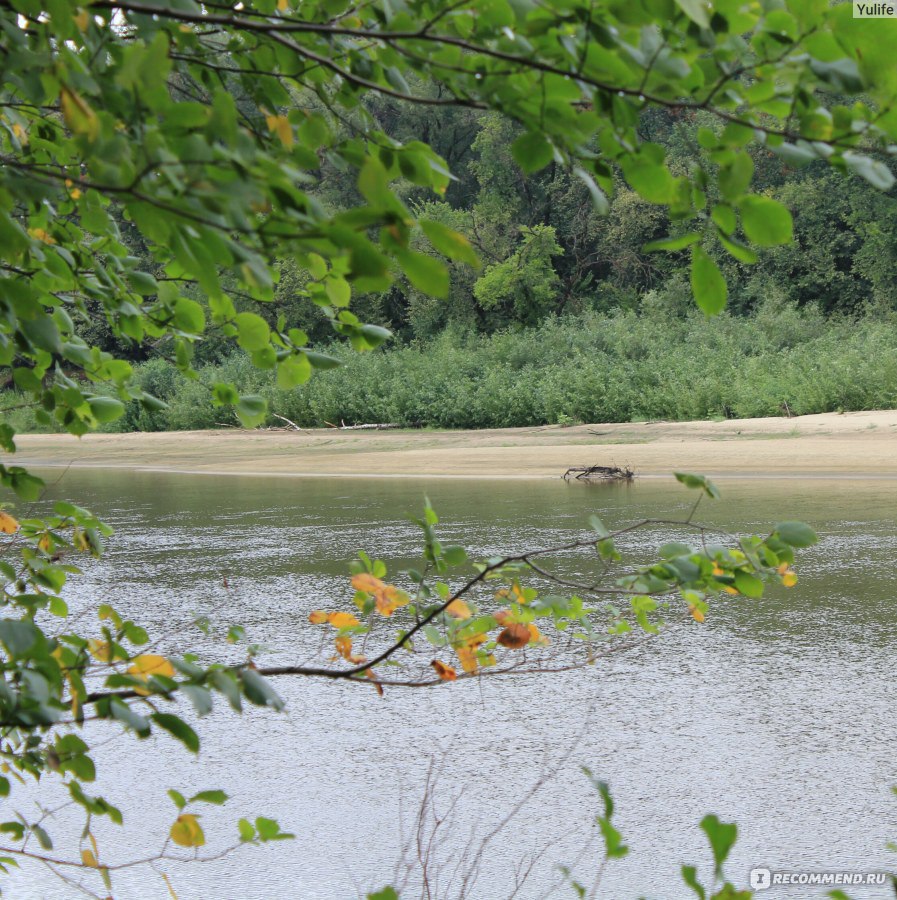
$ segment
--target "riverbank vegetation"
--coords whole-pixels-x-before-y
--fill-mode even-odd
[[[897,404],[897,318],[890,314],[825,316],[814,306],[763,304],[753,316],[723,315],[712,321],[695,312],[675,312],[687,289],[676,283],[649,293],[640,312],[621,310],[548,318],[538,326],[477,334],[451,327],[434,338],[362,355],[327,349],[344,364],[298,389],[280,390],[269,373],[255,368],[248,354],[240,352],[198,368],[198,379],[186,378],[165,360],[153,359],[134,366],[138,384],[166,404],[148,411],[138,400],[129,402],[122,418],[104,427],[108,431],[154,431],[204,429],[239,424],[227,411],[213,405],[211,387],[221,381],[233,383],[241,393],[258,394],[268,401],[268,425],[284,425],[280,415],[303,427],[370,422],[394,423],[409,427],[480,428],[554,424],[774,416],[892,408]],[[29,411],[18,413],[21,430],[40,430]]]

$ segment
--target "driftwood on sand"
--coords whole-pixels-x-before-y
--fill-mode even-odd
[[[572,480],[590,481],[603,480],[622,480],[629,481],[634,478],[633,470],[627,467],[593,465],[591,466],[576,466],[568,468],[563,477],[565,481]]]

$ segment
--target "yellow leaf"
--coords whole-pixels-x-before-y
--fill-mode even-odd
[[[78,28],[81,32],[85,32],[89,26],[90,18],[88,12],[83,9],[79,9],[79,11],[73,18]]]
[[[49,532],[44,532],[38,542],[39,549],[48,553],[52,550],[52,540]]]
[[[199,847],[205,845],[205,836],[196,816],[192,814],[180,814],[170,830],[170,836],[172,841],[182,847]]]
[[[467,619],[471,618],[472,613],[467,603],[460,599],[456,599],[449,604],[446,608],[446,612],[452,616],[459,619]]]
[[[282,12],[283,12],[289,9],[289,4],[288,0],[278,0],[277,5],[277,9]]]
[[[0,510],[0,533],[9,534],[13,534],[19,529],[19,524],[17,520],[10,515]]]
[[[95,141],[99,134],[100,123],[96,114],[86,101],[64,84],[60,90],[60,100],[63,117],[67,126],[73,133],[87,136],[90,141]]]
[[[111,649],[109,644],[105,641],[97,639],[89,639],[88,644],[88,650],[93,657],[99,661],[104,662],[111,662]]]
[[[530,642],[546,645],[549,643],[549,639],[541,633],[536,625],[532,624],[528,624],[527,626],[530,636]]]
[[[335,638],[335,644],[338,654],[349,662],[356,665],[365,661],[365,657],[352,654],[352,638],[347,635],[342,635]]]
[[[169,660],[162,656],[151,654],[143,654],[136,657],[132,660],[132,665],[128,668],[128,673],[138,677],[148,677],[154,675],[160,675],[170,677],[175,677],[175,671]]]
[[[454,668],[445,664],[438,660],[432,660],[430,664],[434,669],[441,680],[452,681],[457,679],[457,674]]]
[[[293,146],[294,138],[291,126],[285,115],[266,115],[266,122],[270,131],[276,133],[282,144],[289,149]]]
[[[692,604],[689,604],[688,608],[691,615],[694,620],[699,623],[703,623],[705,620],[705,614],[696,606]]]
[[[328,620],[327,615],[324,611],[317,610],[310,612],[309,619],[310,624],[326,624]]]
[[[18,123],[13,123],[12,128],[13,134],[19,141],[22,146],[27,145],[29,141],[28,135],[24,128]]]
[[[729,586],[724,587],[725,592],[735,596],[739,595],[739,591],[736,588]]]
[[[27,231],[30,236],[35,238],[46,244],[51,245],[56,243],[55,239],[43,228],[34,227],[27,230]]]
[[[792,571],[786,571],[782,576],[782,584],[786,587],[792,587],[796,584],[798,580],[798,576]]]
[[[477,670],[477,663],[476,652],[471,646],[463,645],[455,648],[455,652],[464,671],[471,674]]]
[[[98,868],[98,863],[93,851],[86,848],[81,850],[81,854],[82,864],[87,867]]]
[[[715,564],[711,573],[715,576],[724,575],[725,571],[717,564]]]
[[[175,674],[174,668],[166,658],[158,655],[144,654],[134,658],[131,665],[127,670],[129,674],[145,682],[150,676],[159,675],[173,678]],[[149,696],[151,691],[138,687],[134,687],[135,692],[143,696]]]

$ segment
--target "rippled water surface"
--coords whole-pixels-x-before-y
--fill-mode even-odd
[[[783,871],[871,871],[894,866],[884,844],[897,838],[897,766],[894,700],[897,624],[895,586],[897,483],[886,481],[745,480],[723,482],[724,499],[701,509],[701,521],[758,531],[781,518],[803,518],[818,528],[822,543],[802,555],[799,587],[751,601],[717,603],[704,626],[675,618],[658,638],[582,671],[549,676],[502,678],[432,690],[389,690],[381,699],[369,688],[285,678],[276,685],[289,704],[285,715],[250,710],[241,720],[220,705],[201,724],[204,753],[195,761],[165,736],[139,745],[129,737],[113,738],[98,751],[98,791],[123,808],[127,827],[97,829],[106,861],[155,847],[174,815],[164,790],[224,787],[233,799],[203,818],[213,848],[245,813],[275,816],[298,840],[242,851],[203,865],[165,865],[179,898],[313,899],[350,898],[389,881],[414,826],[430,770],[436,815],[449,815],[431,859],[436,897],[453,897],[466,873],[473,898],[511,897],[518,862],[536,859],[516,897],[574,896],[559,885],[558,864],[577,862],[598,803],[579,767],[585,765],[611,784],[629,856],[607,865],[599,898],[685,898],[678,867],[693,862],[707,875],[708,850],[696,823],[709,811],[740,824],[739,840],[726,871],[741,884],[756,864]],[[419,512],[425,493],[440,513],[444,535],[480,556],[554,543],[583,528],[592,512],[615,526],[649,515],[681,516],[694,496],[671,481],[645,479],[630,487],[591,488],[551,481],[499,481],[221,478],[112,472],[69,472],[53,486],[54,498],[76,499],[116,526],[108,555],[72,583],[72,610],[107,601],[164,637],[169,653],[199,645],[205,655],[220,651],[184,627],[194,612],[208,612],[217,623],[239,623],[279,661],[307,658],[320,633],[306,624],[309,609],[351,599],[346,563],[362,547],[397,567],[415,557],[419,535],[402,515]],[[11,882],[12,897],[70,898],[74,889],[32,869]],[[116,897],[167,897],[161,876],[146,871],[118,876]],[[475,873],[466,858],[515,807],[546,770],[558,769],[489,843]],[[654,529],[629,541],[636,555],[670,537]],[[765,891],[770,898],[823,896],[807,887]],[[587,884],[598,862],[592,850],[574,868]],[[592,563],[584,554],[562,561],[567,573],[585,571]],[[853,889],[855,897],[888,897],[888,888]],[[66,833],[65,812],[53,830]]]

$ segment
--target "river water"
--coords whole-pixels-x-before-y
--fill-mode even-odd
[[[584,766],[609,783],[616,802],[615,822],[631,852],[604,867],[597,896],[616,899],[692,897],[678,875],[684,862],[708,878],[710,852],[697,824],[708,811],[739,824],[739,837],[725,872],[743,887],[753,866],[788,872],[872,872],[897,867],[885,843],[897,839],[897,729],[893,712],[897,627],[895,588],[897,482],[747,479],[722,481],[723,500],[703,504],[698,519],[744,531],[762,531],[777,520],[801,518],[818,529],[821,544],[800,555],[798,587],[770,591],[762,600],[728,599],[715,604],[704,626],[677,617],[655,638],[576,672],[466,682],[428,690],[388,689],[381,699],[372,688],[297,679],[278,680],[287,712],[251,710],[239,718],[221,703],[197,725],[205,744],[197,760],[164,735],[142,743],[110,729],[96,755],[100,776],[93,790],[123,808],[126,827],[96,825],[102,860],[113,863],[159,848],[175,812],[164,791],[224,788],[232,799],[202,816],[211,853],[232,843],[240,815],[275,817],[297,840],[242,850],[204,864],[162,863],[179,898],[326,900],[358,896],[390,882],[404,850],[415,856],[422,797],[431,797],[421,833],[428,838],[435,816],[444,820],[428,855],[433,897],[456,897],[465,878],[470,898],[573,897],[557,867],[565,863],[589,886],[601,859],[589,837],[599,799],[579,767]],[[75,499],[116,527],[107,556],[71,582],[70,607],[76,612],[106,601],[146,626],[170,654],[198,646],[204,659],[236,652],[186,627],[194,613],[209,613],[217,625],[240,623],[273,661],[300,661],[316,647],[321,631],[306,624],[309,610],[350,601],[346,562],[362,547],[397,568],[415,558],[419,532],[402,516],[419,513],[426,493],[439,513],[444,539],[464,544],[475,557],[551,544],[582,532],[593,512],[615,527],[646,516],[682,516],[695,496],[669,479],[641,479],[631,486],[589,487],[559,481],[252,478],[58,470],[46,473],[53,499]],[[44,870],[27,868],[7,882],[10,897],[67,898],[78,895]],[[147,868],[117,875],[115,897],[168,897],[161,874]],[[653,528],[624,544],[636,557],[672,536]],[[65,809],[49,825],[63,849],[79,827]],[[823,888],[789,887],[757,894],[775,899],[825,896]],[[593,564],[585,553],[562,560],[564,572],[583,573]],[[889,887],[848,889],[857,898],[889,897]],[[14,805],[33,820],[34,808],[20,796]],[[52,788],[40,795],[51,806]]]

